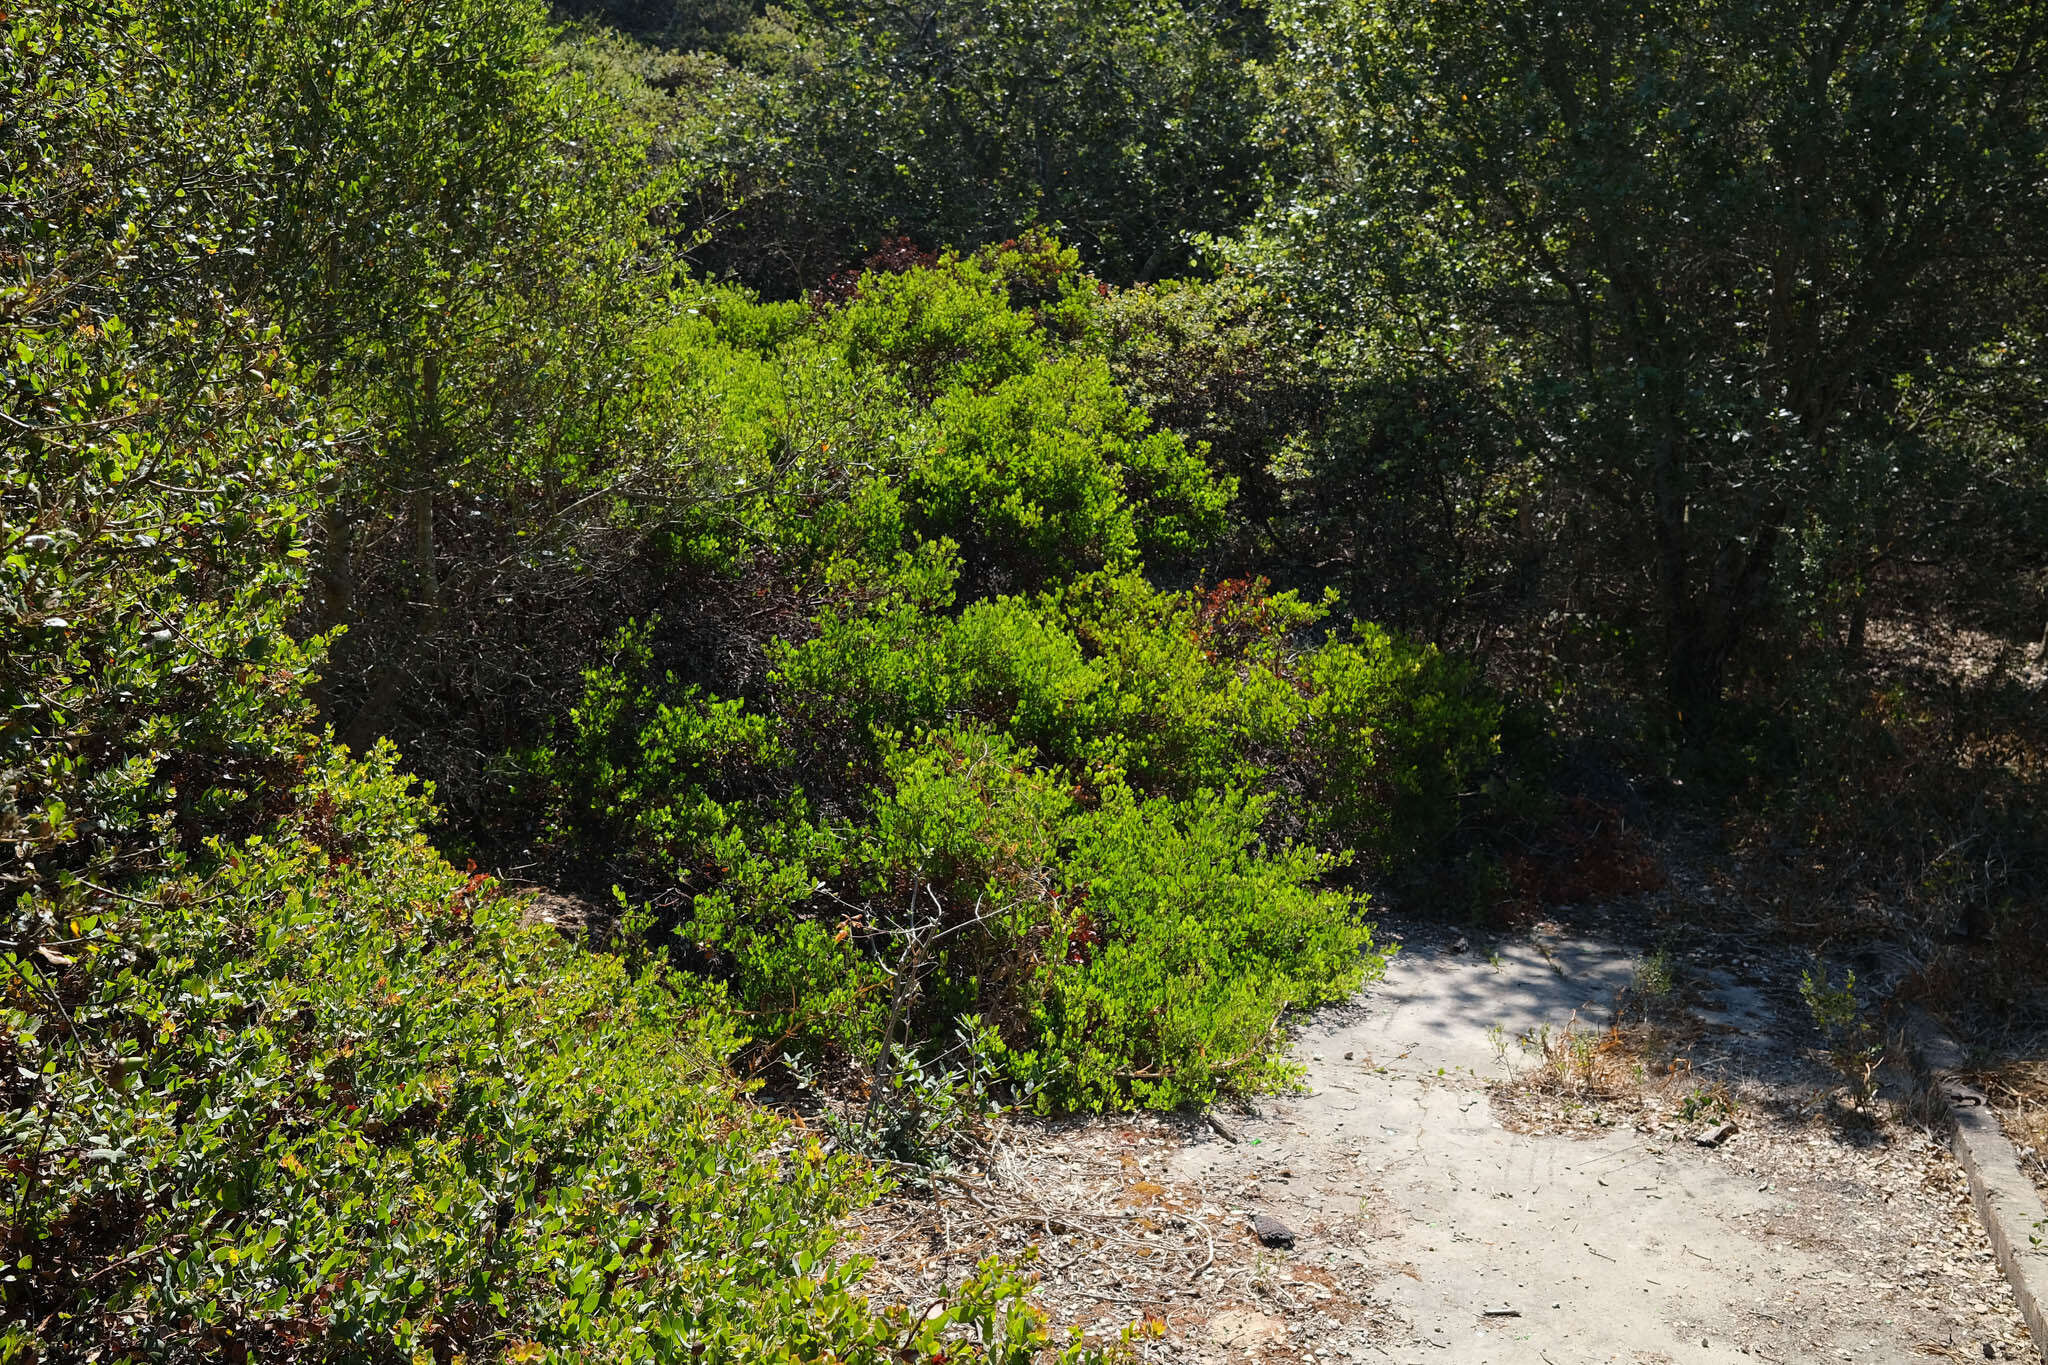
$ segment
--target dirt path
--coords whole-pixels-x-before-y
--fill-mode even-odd
[[[1786,1060],[1779,1000],[1764,986],[1722,977],[1701,1004],[1720,1032],[1704,1035],[1690,1075],[1675,1085],[1644,1078],[1649,1099],[1539,1105],[1533,1121],[1506,1077],[1531,1059],[1512,1039],[1578,1018],[1597,1039],[1617,997],[1635,978],[1635,956],[1616,945],[1586,940],[1506,944],[1489,953],[1411,943],[1383,984],[1352,1010],[1317,1021],[1298,1041],[1309,1060],[1310,1093],[1275,1102],[1244,1143],[1183,1149],[1170,1173],[1232,1191],[1305,1229],[1298,1252],[1354,1251],[1394,1271],[1378,1283],[1380,1330],[1353,1341],[1290,1333],[1292,1350],[1338,1350],[1352,1358],[1491,1362],[1900,1360],[2018,1354],[2023,1329],[1966,1209],[1960,1177],[1938,1146],[1910,1128],[1844,1128],[1812,1101],[1833,1079]],[[1716,1148],[1694,1142],[1726,1109],[1677,1122],[1683,1101],[1725,1084],[1738,1130]],[[1514,1131],[1564,1122],[1573,1133]]]
[[[1297,1038],[1307,1088],[1230,1122],[1235,1142],[1186,1117],[1017,1126],[988,1173],[979,1206],[943,1199],[917,1250],[887,1267],[899,1289],[959,1271],[976,1253],[1042,1248],[1045,1300],[1063,1317],[1102,1330],[1141,1318],[1154,1324],[1142,1354],[1156,1361],[1339,1360],[1564,1365],[1582,1362],[1893,1361],[2036,1359],[1947,1152],[1922,1129],[1888,1118],[1863,1122],[1827,1099],[1841,1082],[1804,1054],[1813,1042],[1791,963],[1719,952],[1696,963],[1656,962],[1669,1002],[1661,1045],[1690,1065],[1629,1080],[1631,1035],[1607,1033],[1617,998],[1637,980],[1640,954],[1609,938],[1557,934],[1459,947],[1450,931],[1413,929],[1387,978],[1350,1006],[1320,1014]],[[1572,1087],[1515,1038],[1557,1035],[1575,1016],[1601,1084]],[[1291,1251],[1260,1246],[1246,1224],[1255,1212],[1280,1218],[1297,1236]],[[1040,1220],[1011,1219],[974,1238],[999,1193]],[[1732,1114],[1737,1130],[1716,1147],[1696,1145],[1693,1135]]]

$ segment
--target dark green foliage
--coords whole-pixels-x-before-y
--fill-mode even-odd
[[[1928,419],[1960,392],[1989,383],[2038,413],[2038,392],[2006,359],[2032,315],[2043,266],[2044,26],[2038,5],[1916,0],[1832,7],[1759,0],[1685,0],[1647,5],[1601,0],[1521,11],[1472,0],[1278,5],[1283,56],[1270,67],[1273,128],[1315,139],[1322,157],[1312,182],[1281,198],[1239,256],[1332,329],[1326,355],[1384,382],[1461,388],[1458,439],[1440,454],[1472,502],[1514,488],[1518,572],[1549,574],[1568,611],[1635,640],[1687,725],[1707,724],[1737,659],[1805,593],[1859,600],[1874,565],[1939,521],[1941,470],[1968,467],[1975,454]]]
[[[795,293],[874,249],[893,233],[969,249],[1011,237],[1031,226],[1056,227],[1112,280],[1155,279],[1187,262],[1189,233],[1231,228],[1256,204],[1259,149],[1251,138],[1259,104],[1248,66],[1267,38],[1257,10],[1135,0],[1031,0],[1012,7],[953,2],[919,9],[855,11],[830,3],[773,9],[719,46],[736,70],[706,89],[678,91],[679,102],[704,113],[695,147],[719,192],[709,203],[707,264],[772,292]]]
[[[650,524],[713,496],[729,482],[646,371],[647,339],[684,311],[675,261],[650,215],[667,194],[645,132],[601,89],[557,61],[545,8],[518,0],[432,0],[428,3],[211,0],[192,5],[142,5],[98,78],[117,88],[169,85],[165,112],[107,121],[87,141],[97,155],[140,158],[188,192],[151,201],[153,214],[199,215],[208,306],[190,317],[238,307],[263,320],[319,407],[333,440],[308,533],[315,573],[298,629],[340,634],[320,699],[342,738],[358,750],[380,734],[401,739],[462,812],[479,805],[478,759],[530,727],[528,682],[574,677],[584,658],[565,643],[603,633],[612,594],[633,594]]]
[[[555,7],[560,14],[582,20],[595,21],[650,43],[679,51],[716,50],[742,31],[763,8],[749,0],[557,0]]]
[[[1241,493],[1234,512],[1256,539],[1255,551],[1262,565],[1283,564],[1296,548],[1290,543],[1268,543],[1264,534],[1280,511],[1280,485],[1274,465],[1290,442],[1318,426],[1328,405],[1325,380],[1294,330],[1296,322],[1275,296],[1245,273],[1229,271],[1214,279],[1172,281],[1114,291],[1098,307],[1098,336],[1115,376],[1134,402],[1163,427],[1180,434],[1218,469],[1236,479]],[[1285,532],[1290,540],[1299,535],[1298,518]]]

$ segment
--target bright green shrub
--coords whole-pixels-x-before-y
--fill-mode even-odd
[[[817,635],[799,644],[780,641],[772,650],[776,708],[795,722],[808,743],[832,754],[831,772],[865,779],[875,774],[894,737],[959,721],[980,722],[1065,760],[1079,757],[1082,745],[1073,718],[1098,682],[1073,637],[1042,617],[1029,599],[1006,597],[972,603],[957,615],[950,614],[959,563],[949,542],[939,542],[899,558],[888,576],[863,584],[862,596],[830,608],[817,619]]]
[[[720,336],[721,328],[708,318],[697,318],[662,329],[646,339],[648,385],[681,410],[690,412],[708,440],[749,468],[744,471],[759,479],[778,452],[778,436],[789,425],[791,404],[780,361],[753,346],[728,342]]]
[[[1059,860],[1074,802],[1056,776],[1032,765],[1033,755],[996,733],[968,729],[924,734],[892,753],[859,854],[858,896],[872,908],[869,928],[888,935],[874,944],[900,973],[910,963],[922,972],[911,1015],[903,1019],[906,1042],[949,1039],[964,1016],[974,1015],[1013,1037],[1019,1036],[1039,985],[1034,974],[1061,917]]]
[[[1231,493],[1175,435],[1155,431],[1117,388],[1103,361],[1071,350],[1089,328],[1093,296],[1072,252],[1042,237],[970,258],[947,255],[929,267],[864,273],[850,302],[820,318],[818,333],[854,370],[877,370],[901,383],[915,401],[931,403],[933,423],[918,433],[902,476],[923,535],[954,539],[974,564],[1029,585],[1088,568],[1127,563],[1137,552],[1184,552],[1216,537]]]
[[[981,259],[948,253],[932,266],[892,273],[872,269],[861,276],[853,300],[824,319],[821,333],[840,347],[849,365],[882,367],[896,374],[913,394],[927,401],[950,389],[987,390],[1029,371],[1046,355],[1046,338],[1031,313],[1012,307],[1007,279]]]
[[[668,414],[658,425],[688,434],[663,458],[716,471],[716,483],[668,512],[663,539],[681,569],[720,572],[768,553],[795,579],[823,577],[837,558],[885,562],[911,541],[909,520],[897,485],[907,449],[922,440],[930,423],[893,374],[881,366],[854,366],[817,334],[810,309],[753,326],[747,318],[787,311],[787,306],[753,304],[720,291],[700,299],[696,314],[649,337],[644,364],[648,380],[637,402]],[[726,323],[736,317],[745,340],[730,340]]]
[[[901,461],[893,452],[919,430],[918,413],[897,376],[879,364],[854,364],[811,327],[778,326],[743,329],[779,338],[772,348],[727,339],[725,322],[701,316],[654,333],[646,343],[649,385],[690,416],[703,449],[719,452],[719,467],[751,482],[759,492],[798,496],[845,479],[847,470],[865,465],[889,473]],[[732,304],[718,304],[722,317],[733,316]]]
[[[938,722],[957,706],[961,681],[946,660],[944,611],[952,604],[959,563],[951,545],[926,543],[898,556],[885,571],[864,575],[862,565],[849,563],[835,584],[841,599],[815,619],[816,635],[800,643],[777,641],[768,647],[776,709],[789,719],[816,757],[806,770],[836,781],[870,781],[883,735]]]
[[[773,353],[782,343],[799,335],[812,320],[812,309],[802,301],[764,301],[737,287],[708,287],[696,308],[697,314],[710,321],[717,339],[732,346],[762,354]]]
[[[1425,850],[1455,827],[1461,795],[1472,778],[1498,754],[1502,707],[1469,664],[1362,622],[1348,641],[1334,639],[1308,658],[1306,671],[1313,685],[1301,742],[1313,786],[1311,812],[1319,829],[1386,862]]]
[[[1015,1302],[1022,1286],[991,1268],[948,1301],[938,1321],[874,1308],[848,1291],[859,1264],[835,1257],[830,1219],[873,1190],[871,1178],[750,1107],[721,1066],[737,1039],[717,991],[654,963],[641,968],[567,944],[484,879],[452,871],[412,832],[426,812],[382,750],[366,764],[326,763],[267,836],[217,849],[220,872],[165,881],[149,895],[91,909],[75,898],[0,959],[11,984],[0,1042],[9,1059],[7,1145],[19,1155],[6,1192],[26,1253],[7,1282],[8,1348],[70,1359],[94,1350],[154,1359],[586,1359],[1031,1361],[1045,1339],[1040,1320]]]
[[[584,673],[584,697],[568,713],[563,746],[539,746],[524,757],[531,779],[550,793],[555,819],[589,847],[623,849],[675,876],[708,862],[716,837],[730,830],[748,803],[758,820],[768,791],[763,779],[786,761],[766,717],[750,713],[740,701],[715,699],[667,674],[660,686],[651,676],[650,636],[658,622],[624,626],[610,643],[610,660]]]
[[[1150,421],[1124,398],[1100,360],[1073,356],[1048,362],[982,391],[952,390],[935,401],[936,442],[920,453],[910,469],[907,488],[929,534],[953,537],[969,552],[1032,584],[1101,566],[1122,567],[1141,549],[1186,549],[1218,532],[1230,487],[1215,482],[1175,435],[1149,431]]]
[[[1260,784],[1283,762],[1288,736],[1300,719],[1302,699],[1289,662],[1288,634],[1321,618],[1323,609],[1302,603],[1292,594],[1267,595],[1256,586],[1233,582],[1199,594],[1163,594],[1134,573],[1083,577],[1044,599],[1042,610],[1085,645],[1100,684],[1079,708],[1088,739],[1085,755],[1093,765],[1121,773],[1138,791],[1188,796],[1203,788]],[[1237,600],[1248,593],[1256,604],[1257,620],[1246,628]]]
[[[1136,552],[1137,537],[1115,462],[1144,424],[1142,417],[1120,422],[1122,402],[1104,374],[1091,374],[1085,362],[1066,360],[1005,380],[988,392],[961,390],[942,395],[934,405],[938,422],[933,445],[922,453],[910,471],[909,489],[928,533],[960,540],[972,559],[988,560],[1022,574],[1034,583],[1060,571],[1123,564]]]
[[[1292,642],[1328,609],[1239,581],[1198,593],[1161,593],[1134,574],[1090,574],[1044,594],[983,599],[952,610],[955,561],[943,542],[899,559],[879,580],[848,570],[810,640],[778,645],[765,692],[747,708],[670,684],[638,712],[664,718],[660,730],[627,727],[620,762],[640,756],[629,843],[644,864],[698,892],[675,929],[723,972],[768,1041],[764,1054],[823,1052],[873,1063],[886,1044],[930,1060],[975,1019],[1001,1042],[989,1064],[1045,1107],[1176,1103],[1278,1080],[1278,1013],[1343,992],[1374,960],[1353,899],[1317,889],[1350,855],[1264,843],[1274,830],[1308,830],[1330,849],[1363,848],[1379,865],[1430,846],[1455,821],[1461,787],[1492,756],[1497,709],[1468,668],[1369,627],[1305,653]],[[730,795],[733,769],[759,771],[771,755],[804,783],[784,782],[784,805],[741,810]],[[681,861],[652,832],[708,826],[707,807],[719,822],[709,855]],[[747,742],[718,753],[725,777],[706,778],[701,746],[737,730]],[[595,691],[576,715],[602,719],[609,703]]]
[[[1314,888],[1332,860],[1306,849],[1268,849],[1259,838],[1266,803],[1234,793],[1198,793],[1189,801],[1146,800],[1111,784],[1096,803],[1078,803],[1061,775],[1033,765],[1034,755],[982,730],[923,734],[891,756],[864,847],[858,893],[875,946],[916,983],[899,1014],[909,1040],[946,1040],[963,1026],[984,1025],[996,1031],[998,1070],[1049,1110],[1143,1104],[1164,1108],[1272,1085],[1285,1073],[1279,1013],[1343,995],[1377,962],[1354,896]]]
[[[693,524],[679,546],[694,563],[720,563],[768,546],[798,575],[825,574],[835,552],[874,562],[923,539],[949,539],[961,548],[975,590],[1037,585],[1103,565],[1127,566],[1139,553],[1184,554],[1217,537],[1231,493],[1175,435],[1158,431],[1123,397],[1102,360],[1074,349],[1089,327],[1094,293],[1070,249],[1035,238],[970,259],[953,256],[900,272],[868,270],[843,306],[760,305],[731,289],[697,290],[675,308],[682,316],[646,340],[639,406],[665,415],[651,426],[695,432],[666,458],[715,468],[730,486],[685,520]],[[836,543],[849,495],[878,512],[887,496],[901,500],[897,542],[882,550],[883,518],[863,518],[859,545]]]
[[[1279,1014],[1345,994],[1377,961],[1355,897],[1314,887],[1334,860],[1304,848],[1266,849],[1259,837],[1267,803],[1235,793],[1198,793],[1188,801],[1146,800],[1113,785],[1093,808],[1076,802],[1064,775],[1036,766],[1033,753],[983,729],[925,732],[891,751],[867,816],[835,832],[815,829],[810,851],[787,839],[699,901],[687,934],[730,957],[732,987],[775,1052],[827,1050],[871,1063],[885,1044],[932,1056],[964,1028],[993,1029],[993,1072],[1051,1110],[1141,1103],[1164,1108],[1273,1084],[1285,1074]],[[843,862],[815,856],[835,836],[847,851]]]
[[[1382,966],[1353,895],[1315,888],[1332,861],[1305,848],[1266,848],[1259,839],[1267,802],[1235,792],[1198,794],[1188,802],[1142,801],[1114,788],[1099,808],[1074,823],[1065,870],[1072,913],[1038,1013],[1041,1041],[1025,1072],[1049,1085],[1049,1103],[1085,1109],[1131,1101],[1160,1109],[1210,1100],[1220,1092],[1268,1089],[1289,1075],[1279,1023],[1283,1012],[1342,997]]]
[[[786,1048],[868,1057],[888,1034],[908,1045],[950,1037],[960,1016],[982,1010],[1016,1025],[1026,1013],[1031,943],[1044,940],[1063,820],[1072,804],[1063,787],[1001,735],[967,730],[920,734],[912,742],[889,744],[865,814],[857,820],[797,816],[756,823],[713,841],[716,883],[699,896],[677,932],[720,963],[734,993],[746,1002],[759,1042],[754,1055],[772,1057]],[[906,990],[891,994],[899,976]]]
[[[890,1017],[889,977],[882,959],[852,941],[848,918],[815,903],[817,868],[803,858],[757,851],[736,841],[731,847],[733,876],[718,888],[696,898],[691,919],[681,930],[705,952],[715,953],[729,979],[732,992],[751,1015],[756,1042],[748,1055],[756,1064],[790,1054],[822,1054],[859,1059],[870,1056]],[[814,844],[828,837],[817,831],[806,831]]]
[[[1151,594],[1133,579],[1094,585],[1122,607],[1128,655],[1091,657],[1058,615],[1080,604],[1001,598],[944,618],[928,596],[945,582],[906,568],[902,590],[864,613],[826,619],[817,638],[785,652],[770,707],[810,757],[790,762],[815,792],[791,788],[781,806],[746,806],[727,797],[703,764],[703,737],[743,733],[748,743],[715,756],[744,770],[779,742],[759,715],[683,688],[674,704],[640,705],[621,752],[643,755],[620,829],[640,866],[696,892],[673,931],[727,981],[755,1025],[754,1058],[821,1052],[872,1064],[886,1045],[930,1057],[965,1027],[994,1029],[993,1073],[1050,1106],[1171,1105],[1278,1079],[1278,1012],[1341,994],[1374,959],[1351,896],[1314,889],[1336,860],[1305,849],[1266,850],[1259,839],[1272,804],[1194,782],[1211,771],[1271,781],[1239,751],[1256,725],[1271,726],[1265,747],[1278,754],[1304,706],[1292,683],[1269,671],[1257,687],[1237,681],[1240,668],[1276,644],[1201,646],[1186,599]],[[603,720],[623,685],[599,672],[578,718]],[[678,860],[670,830],[715,826],[690,857]],[[862,717],[865,740],[813,732],[834,718]],[[1150,695],[1137,685],[1160,658],[1181,672]],[[1174,794],[1149,798],[1125,783],[1124,764]],[[1140,627],[1148,610],[1165,640],[1145,650]],[[1281,598],[1276,617],[1314,615]]]
[[[961,710],[982,724],[998,728],[1056,762],[1074,764],[1085,760],[1091,752],[1094,701],[1104,684],[1103,675],[1079,640],[1031,598],[1004,597],[972,603],[955,619],[942,625],[946,665],[960,679]]]
[[[1256,781],[1283,763],[1306,705],[1285,644],[1288,633],[1320,619],[1322,611],[1289,594],[1267,595],[1237,584],[1199,595],[1161,593],[1134,574],[1094,574],[1044,594],[983,599],[947,616],[952,569],[944,550],[935,549],[912,561],[923,566],[915,586],[867,605],[821,616],[816,638],[778,649],[776,706],[819,735],[831,734],[848,772],[875,761],[883,735],[965,719],[1005,731],[1078,779],[1096,772],[1117,772],[1143,792],[1188,795],[1201,788]],[[871,737],[863,750],[854,732]]]
[[[1061,826],[1073,804],[1064,789],[1030,764],[1031,754],[999,734],[970,729],[920,734],[888,755],[885,787],[879,792],[861,853],[869,895],[879,898],[901,890],[910,903],[913,880],[930,897],[967,906],[971,916],[1001,918],[1014,906],[1042,901],[1047,892],[1047,870],[1054,862]]]

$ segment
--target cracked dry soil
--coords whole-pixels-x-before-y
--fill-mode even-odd
[[[1511,1040],[1570,1023],[1603,1037],[1643,955],[1615,934],[1558,930],[1462,946],[1452,931],[1412,924],[1385,980],[1304,1025],[1294,1043],[1306,1071],[1304,1088],[1225,1122],[1235,1142],[1192,1115],[1009,1124],[988,1166],[924,1199],[904,1193],[863,1216],[855,1247],[878,1257],[872,1288],[914,1297],[960,1275],[979,1255],[1037,1252],[1041,1303],[1102,1337],[1133,1321],[1150,1324],[1137,1349],[1151,1362],[1370,1361],[1488,1363],[2015,1360],[2038,1358],[1971,1211],[1964,1179],[1936,1134],[1876,1109],[1847,1123],[1796,990],[1800,961],[1725,946],[1674,965],[1692,1027],[1675,1031],[1682,1062],[1632,1088],[1583,1094],[1533,1085],[1541,1062]],[[1247,1225],[1256,1212],[1278,1217],[1298,1234],[1292,1250],[1260,1246]],[[1737,1131],[1716,1147],[1697,1146],[1693,1135],[1731,1110]],[[1699,1096],[1722,1097],[1702,1119]]]

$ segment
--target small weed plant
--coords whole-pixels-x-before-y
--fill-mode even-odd
[[[1656,950],[1644,957],[1637,965],[1634,982],[1636,990],[1648,999],[1661,1000],[1670,996],[1674,990],[1676,982],[1671,954],[1667,947],[1659,946]]]
[[[1866,1018],[1857,996],[1857,981],[1853,971],[1846,972],[1840,985],[1834,984],[1826,968],[1809,968],[1801,976],[1800,994],[1825,1043],[1829,1062],[1847,1084],[1852,1103],[1860,1109],[1868,1102],[1873,1091],[1873,1077],[1885,1058],[1881,1038]]]
[[[1518,1039],[1522,1050],[1537,1059],[1536,1083],[1541,1087],[1561,1093],[1582,1094],[1594,1088],[1604,1040],[1600,1035],[1583,1027],[1575,1012],[1563,1025],[1555,1029],[1546,1024],[1526,1032]]]
[[[1732,1095],[1724,1085],[1696,1085],[1681,1101],[1676,1112],[1680,1121],[1687,1124],[1716,1123],[1731,1120],[1735,1117],[1738,1107]]]

